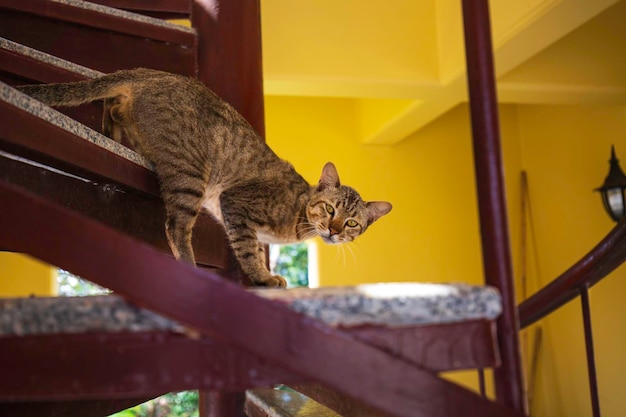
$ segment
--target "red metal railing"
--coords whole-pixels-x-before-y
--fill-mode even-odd
[[[547,316],[568,302],[579,296],[581,301],[586,350],[591,402],[594,417],[600,417],[600,406],[594,352],[594,347],[591,320],[591,311],[588,293],[589,289],[626,261],[626,221],[621,221],[607,236],[582,258],[562,274],[536,293],[520,304],[519,309],[521,327],[524,328]]]

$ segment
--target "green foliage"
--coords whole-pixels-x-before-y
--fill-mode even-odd
[[[182,391],[184,392],[170,393],[112,415],[111,417],[198,417],[198,395],[197,391]]]
[[[286,278],[290,287],[308,286],[308,251],[306,243],[297,243],[299,244],[284,245],[280,246],[278,256],[274,270],[274,272]]]
[[[59,295],[64,296],[80,296],[104,294],[111,292],[104,288],[92,283],[61,269],[58,269],[57,279],[58,291]]]

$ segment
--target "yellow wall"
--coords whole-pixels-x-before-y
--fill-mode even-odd
[[[305,0],[274,0],[262,3],[263,59],[265,79],[271,82],[283,77],[304,82],[311,77],[348,80],[389,78],[394,79],[411,79],[415,77],[433,80],[438,76],[437,60],[435,14],[436,2],[432,0],[422,0],[418,2],[395,0],[386,2],[384,8],[375,0],[344,1],[320,0],[313,2]],[[381,24],[382,20],[395,23],[392,25]],[[416,15],[420,17],[419,25],[415,20]]]
[[[52,295],[56,293],[56,269],[33,258],[24,255],[5,252],[0,252],[0,297],[14,297],[35,295],[40,296]]]
[[[394,209],[347,248],[319,244],[320,279],[322,285],[386,281],[458,281],[482,283],[482,273],[469,120],[467,106],[461,105],[410,138],[394,146],[362,146],[356,142],[356,132],[351,128],[358,106],[351,100],[304,99],[284,97],[266,97],[267,141],[280,156],[292,162],[310,182],[316,182],[324,163],[331,159],[337,166],[342,182],[356,188],[366,200],[379,199],[391,201]],[[515,107],[503,105],[502,118],[504,149],[520,147]],[[521,159],[518,152],[507,152],[507,174],[512,187],[518,184]],[[518,206],[518,193],[511,195],[513,205]],[[517,210],[511,210],[511,216],[518,216]]]
[[[363,146],[358,144],[355,123],[359,116],[359,105],[353,100],[302,99],[269,96],[266,100],[267,141],[283,157],[289,160],[311,181],[316,181],[321,166],[328,160],[335,162],[343,181],[359,190],[365,199],[388,199],[395,208],[348,248],[319,244],[320,285],[349,284],[386,281],[483,282],[468,110],[466,105],[458,106],[408,139],[394,146]],[[529,295],[555,277],[592,248],[613,226],[604,212],[598,195],[591,190],[601,184],[608,171],[610,145],[615,142],[618,155],[626,156],[626,110],[622,107],[534,106],[502,105],[500,111],[512,250],[519,299],[523,292],[520,281],[522,271],[520,171],[527,170],[531,212],[527,232],[527,291]],[[590,412],[579,301],[575,301],[540,324],[543,332],[533,406],[534,416],[589,416]],[[626,362],[620,360],[620,346],[626,345],[626,307],[622,300],[626,290],[625,269],[621,268],[591,292],[603,415],[620,417],[626,405],[620,394],[621,376],[626,374]],[[459,382],[475,386],[475,376],[469,372],[452,376]],[[523,336],[525,357],[529,358],[532,335]]]
[[[475,206],[459,208],[457,203],[473,196],[470,161],[467,157],[470,146],[466,130],[457,121],[465,115],[458,110],[449,116],[456,121],[449,123],[445,121],[431,129],[425,129],[416,140],[408,140],[395,147],[362,146],[358,144],[352,122],[357,115],[357,105],[351,100],[304,99],[281,97],[267,97],[266,126],[268,142],[281,157],[291,161],[310,182],[316,182],[325,162],[331,160],[336,164],[342,182],[356,188],[366,200],[389,200],[395,208],[349,247],[319,245],[320,285],[353,284],[362,282],[428,280],[462,280],[478,280],[480,269],[476,241],[467,249],[466,238],[455,232],[458,227],[474,235],[476,228]],[[455,150],[445,157],[448,148],[440,147],[440,140],[444,135],[457,136]],[[452,238],[445,246],[439,244],[437,236],[445,236]],[[473,223],[464,221],[466,215],[473,219]],[[432,177],[438,177],[444,182],[433,182]],[[448,256],[456,251],[460,256],[453,258]],[[429,221],[434,218],[443,218],[447,221]]]

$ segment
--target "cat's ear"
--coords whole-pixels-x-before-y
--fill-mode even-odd
[[[382,201],[374,201],[372,202],[367,202],[366,204],[368,211],[368,224],[371,224],[378,219],[392,210],[392,206],[390,203]]]
[[[336,169],[333,163],[329,162],[324,165],[318,185],[318,190],[322,190],[328,187],[340,187],[340,182],[339,177]]]

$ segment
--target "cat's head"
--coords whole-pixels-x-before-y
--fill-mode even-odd
[[[350,242],[365,231],[372,223],[390,211],[392,207],[391,203],[379,201],[369,202],[363,201],[357,191],[350,187],[341,184],[335,166],[329,162],[324,167],[318,184],[314,191],[307,207],[307,217],[310,224],[314,227],[317,234],[327,243],[333,244]]]

